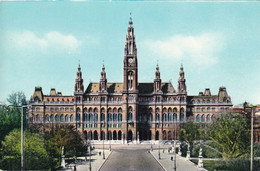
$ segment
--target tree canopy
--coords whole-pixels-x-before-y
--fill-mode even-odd
[[[25,111],[24,112],[24,118],[23,116],[24,121],[24,125],[26,125],[26,110],[25,108],[17,107],[20,105],[24,105],[28,102],[26,102],[26,98],[23,92],[21,91],[19,92],[11,93],[7,99],[11,106],[3,105],[5,106],[0,107],[0,142],[3,140],[6,135],[8,135],[9,132],[16,128],[20,128],[21,126],[21,110]]]
[[[39,134],[35,133],[28,132],[30,131],[26,131],[24,132],[25,138],[25,151],[24,149],[25,155],[25,169],[36,170],[42,169],[46,169],[50,168],[49,164],[51,160],[45,148],[44,147],[44,141],[43,137]],[[0,152],[1,160],[0,165],[1,169],[12,170],[21,170],[20,166],[21,150],[21,131],[17,129],[15,129],[8,135],[7,135],[2,143],[2,147]]]
[[[244,157],[249,151],[250,145],[249,130],[249,126],[247,122],[247,120],[243,115],[234,113],[231,113],[227,114],[222,114],[217,117],[212,124],[210,128],[209,137],[211,140],[220,146],[222,150],[219,152],[222,154],[223,158],[237,158]]]
[[[84,141],[80,133],[76,131],[76,129],[71,125],[66,125],[68,126],[62,125],[57,125],[49,131],[48,130],[45,134],[45,139],[52,142],[55,142],[56,146],[61,150],[62,146],[64,146],[64,150],[66,155],[78,155],[86,153],[86,146],[84,143]]]

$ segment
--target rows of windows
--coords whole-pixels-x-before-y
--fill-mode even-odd
[[[177,121],[177,113],[163,113],[162,117],[162,121],[165,122],[172,122]],[[148,114],[139,114],[138,121],[141,122],[152,122],[153,120],[153,116],[151,112],[150,114],[146,115]],[[155,121],[160,121],[160,114],[158,113],[156,113],[155,117]],[[179,117],[180,117],[179,119],[182,123],[184,120],[184,113],[181,113]]]
[[[216,110],[216,108],[215,107],[209,108],[211,107],[203,108],[198,108],[200,107],[196,108],[196,112],[215,112]],[[231,109],[227,107],[226,108],[222,107],[221,106],[220,111],[227,111]],[[193,113],[195,110],[195,108],[192,108]]]
[[[48,122],[72,122],[74,121],[74,117],[72,113],[70,116],[67,114],[64,116],[62,113],[59,117],[59,115],[55,115],[55,119],[53,114],[49,116],[47,113],[45,120]],[[123,114],[119,113],[120,114],[114,113],[115,114],[109,113],[107,117],[107,122],[110,123],[118,123],[122,122],[122,115]],[[98,114],[96,113],[84,113],[83,116],[83,121],[90,122],[98,122]],[[165,122],[170,122],[177,121],[177,115],[176,113],[170,114],[172,113],[164,113],[162,117],[162,121]],[[153,117],[151,113],[149,114],[140,114],[138,120],[140,122],[151,122],[153,121]],[[133,116],[132,112],[129,112],[127,117],[128,121],[133,121]],[[105,123],[105,115],[106,114],[102,113],[100,119],[101,122]],[[79,122],[81,121],[81,117],[80,113],[77,113],[76,117],[76,121]],[[36,121],[41,121],[41,116],[42,115],[38,114],[36,116]],[[180,121],[183,122],[184,120],[184,113],[181,113],[180,116]],[[156,113],[156,120],[154,121],[160,121],[160,117],[159,113]]]
[[[205,114],[201,115],[197,115],[196,118],[196,122],[210,122],[212,119],[213,121],[214,115],[211,116],[210,114],[204,115]]]
[[[53,114],[49,115],[47,114],[45,118],[45,121],[48,122],[72,122],[74,121],[74,117],[72,113],[71,115],[66,114],[65,117],[62,113],[59,117],[59,115],[55,115],[55,117]],[[42,115],[38,114],[36,116],[36,121],[39,122],[41,121],[41,116]]]
[[[201,103],[205,103],[203,104],[208,103],[214,103],[218,102],[218,101],[214,99],[210,100],[211,99],[205,100],[206,99],[198,100],[200,99],[196,100],[191,100],[191,102],[192,104],[197,103],[197,104]],[[223,99],[223,102],[229,102],[229,101],[225,96]]]

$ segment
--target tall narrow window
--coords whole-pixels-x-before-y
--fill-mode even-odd
[[[130,111],[128,114],[128,121],[132,121],[133,117],[132,113]]]
[[[133,88],[133,73],[131,70],[128,74],[128,86],[129,90],[132,90]]]

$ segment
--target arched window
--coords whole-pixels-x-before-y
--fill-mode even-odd
[[[151,113],[149,115],[149,122],[152,122],[153,121],[153,117]]]
[[[64,122],[64,117],[63,113],[60,117],[60,121],[63,122]]]
[[[159,113],[156,113],[156,121],[160,121],[160,117]]]
[[[174,121],[173,120],[173,114],[169,113],[168,116],[169,123],[170,122]]]
[[[55,117],[55,122],[59,122],[59,116],[57,114]]]
[[[177,121],[177,114],[175,112],[173,115],[173,120],[174,122]]]
[[[207,122],[210,122],[210,115],[208,113],[207,118]]]
[[[118,115],[118,122],[122,122],[122,114],[120,112]]]
[[[108,118],[108,122],[112,122],[112,114],[109,113],[108,116],[107,120]]]
[[[50,120],[48,119],[50,119],[48,114],[47,116],[46,114],[46,121],[49,122]]]
[[[181,113],[180,116],[180,121],[183,122],[184,120],[184,113]]]
[[[94,122],[94,116],[91,112],[89,115],[89,120],[90,122]]]
[[[69,118],[68,119],[68,115],[69,114],[65,115],[65,122],[68,122]]]
[[[168,118],[167,114],[164,113],[163,116],[163,120],[164,122],[168,122]]]
[[[77,113],[76,121],[80,121],[81,117],[80,118],[80,113]]]
[[[117,120],[117,114],[114,113],[113,116],[113,122],[117,122],[118,118]]]
[[[205,116],[204,113],[201,117],[201,122],[205,122]]]
[[[83,121],[87,121],[84,119],[86,119],[86,115],[87,114],[83,113],[83,118],[82,116]]]
[[[40,114],[37,114],[36,117],[36,121],[39,122],[40,120]]]
[[[74,120],[74,116],[72,115],[70,115],[70,122],[73,122]]]
[[[100,117],[102,123],[103,122],[105,121],[105,114],[103,113],[101,113],[101,119]]]
[[[94,115],[94,122],[98,122],[98,114],[96,112]]]
[[[200,122],[200,115],[197,115],[196,118],[196,122]]]
[[[131,112],[129,112],[128,115],[128,121],[132,121],[133,120],[133,116]]]
[[[90,120],[89,119],[89,115],[88,112],[85,116],[85,118],[86,116],[85,121],[89,122]]]
[[[53,122],[54,120],[53,113],[50,117],[50,121]]]

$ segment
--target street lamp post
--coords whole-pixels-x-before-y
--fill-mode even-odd
[[[92,170],[91,161],[91,143],[89,143],[90,153],[89,164],[90,162],[89,166],[89,170],[91,171]]]
[[[159,149],[158,153],[159,161],[161,159],[160,154],[160,141],[159,144]]]
[[[21,107],[22,111],[21,109],[21,170],[24,171],[25,167],[24,162],[24,131],[23,124],[24,126],[23,119],[23,108],[28,106],[26,105],[22,106],[24,105],[18,107]]]
[[[111,140],[109,140],[110,144],[109,149],[111,152]]]
[[[23,107],[22,105],[21,118],[21,170],[24,171],[24,139],[23,124]]]
[[[254,124],[254,108],[255,106],[250,107],[252,108],[251,115],[251,152],[250,167],[250,171],[253,171],[253,162],[254,158],[253,153],[253,144],[254,146],[253,137],[253,132],[254,126],[253,128]]]
[[[176,171],[176,161],[177,163],[176,158],[176,144],[177,134],[176,136],[177,132],[176,133],[177,129],[176,131],[177,122],[177,118],[176,116],[175,123],[175,133],[174,137],[175,135],[174,146],[174,170]]]
[[[105,137],[104,136],[104,131],[102,135],[103,143],[103,159],[105,159],[104,146],[104,141]]]

